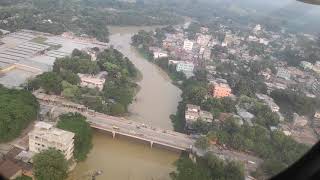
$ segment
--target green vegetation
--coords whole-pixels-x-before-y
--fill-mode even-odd
[[[195,163],[187,157],[183,156],[175,163],[177,168],[176,167],[176,172],[172,172],[170,175],[173,180],[210,180],[214,179],[229,180],[244,180],[244,170],[243,166],[236,162],[232,161],[224,161],[215,156],[211,154],[208,154],[203,157],[198,157]]]
[[[44,42],[48,39],[46,37],[42,37],[40,36],[38,37],[37,37],[31,40],[31,42],[39,43],[40,44],[47,44]]]
[[[46,93],[51,94],[61,95],[77,103],[83,104],[92,109],[99,112],[117,116],[127,113],[129,104],[131,104],[138,88],[135,82],[138,77],[138,71],[128,58],[124,57],[122,53],[116,50],[111,48],[97,54],[97,61],[91,61],[91,56],[85,52],[75,49],[70,57],[69,56],[62,58],[56,59],[53,68],[53,72],[47,72],[37,76],[37,77],[27,83],[27,89],[39,89],[40,87],[45,90]],[[102,91],[79,86],[80,80],[78,73],[95,75],[102,71],[108,71],[108,78],[107,78]]]
[[[38,180],[63,180],[67,178],[68,164],[66,159],[65,159],[63,154],[57,150],[53,149],[49,149],[47,150],[40,152],[42,153],[36,154],[33,158],[33,169],[34,177]]]
[[[21,176],[16,178],[15,180],[32,180],[32,178],[24,175]]]
[[[137,70],[128,58],[124,57],[122,53],[121,53],[115,49],[108,49],[98,55],[98,63],[101,69],[108,72],[108,78],[105,84],[105,87],[103,91],[103,95],[106,100],[111,100],[116,103],[111,106],[113,111],[109,111],[113,115],[119,115],[125,113],[128,109],[128,105],[132,103],[135,93],[137,86],[133,81],[137,78],[138,72]]]
[[[317,99],[311,98],[304,95],[303,93],[295,92],[288,90],[274,90],[276,91],[272,91],[271,96],[280,107],[280,111],[287,115],[287,116],[292,117],[292,112],[296,112],[300,115],[302,115],[313,116],[315,112],[320,105],[320,101]]]
[[[74,150],[74,157],[77,161],[81,161],[85,160],[93,145],[92,144],[92,131],[89,123],[87,122],[86,121],[86,117],[78,113],[67,113],[69,114],[64,114],[59,116],[59,121],[57,125],[58,128],[75,133]]]
[[[203,150],[207,150],[208,149],[210,145],[209,143],[209,139],[206,137],[200,137],[195,143],[195,147],[199,148]]]
[[[19,136],[23,129],[24,129],[28,126],[30,122],[36,120],[39,107],[39,105],[35,97],[31,93],[24,90],[20,90],[8,89],[0,85],[0,110],[1,108],[0,115],[0,142],[6,142],[11,140]]]

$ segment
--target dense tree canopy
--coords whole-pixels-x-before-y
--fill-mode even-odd
[[[22,130],[28,126],[30,122],[36,120],[39,107],[39,105],[35,97],[29,92],[22,90],[17,90],[9,89],[5,88],[0,85],[0,138],[0,142],[4,142],[9,141],[19,136]]]
[[[244,180],[244,170],[243,166],[236,162],[230,161],[226,161],[226,162],[211,154],[208,154],[203,157],[198,157],[196,163],[192,162],[189,158],[182,156],[176,163],[177,168],[176,172],[172,172],[170,175],[173,180],[210,180],[214,179],[229,180]]]
[[[53,149],[49,149],[44,151],[43,151],[33,157],[33,169],[34,177],[38,180],[63,180],[67,178],[68,165],[67,161],[62,153],[57,150]]]
[[[75,133],[74,150],[74,157],[77,161],[81,161],[85,160],[93,145],[92,144],[92,131],[89,123],[87,122],[85,117],[78,113],[67,113],[69,114],[64,114],[59,116],[59,121],[57,125],[58,128]]]
[[[301,93],[294,92],[290,90],[274,90],[276,91],[272,91],[271,96],[280,107],[280,111],[292,114],[294,112],[299,113],[297,114],[302,115],[313,116],[315,112],[320,105],[320,101],[317,99],[312,98],[308,97]]]

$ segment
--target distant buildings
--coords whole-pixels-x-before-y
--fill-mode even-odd
[[[184,39],[183,49],[187,51],[191,51],[193,48],[193,46],[194,42],[187,39],[185,41]]]
[[[82,74],[78,73],[78,75],[80,78],[81,82],[80,84],[82,87],[95,88],[99,89],[101,92],[104,86],[105,81],[105,77],[102,76],[101,73],[99,75],[95,76],[87,74]]]
[[[49,148],[54,148],[58,150],[62,153],[63,153],[66,159],[69,160],[73,156],[74,144],[74,139],[75,134],[71,132],[66,131],[56,128],[53,127],[53,125],[43,122],[40,122],[36,123],[35,128],[28,134],[29,136],[29,151],[36,153],[38,153]]]
[[[254,33],[256,34],[262,30],[262,28],[260,24],[259,24],[255,26],[253,30]]]
[[[290,80],[291,79],[291,75],[289,71],[287,69],[283,68],[278,68],[277,77],[287,80]]]
[[[191,124],[195,122],[199,119],[200,119],[205,122],[207,122],[209,123],[213,121],[213,117],[211,113],[206,111],[202,111],[200,108],[200,106],[193,105],[191,104],[187,104],[185,114],[186,124],[189,128]]]
[[[231,95],[232,90],[225,80],[219,80],[221,79],[217,80],[213,82],[212,83],[213,87],[212,85],[212,96],[216,98],[220,98],[227,97]]]

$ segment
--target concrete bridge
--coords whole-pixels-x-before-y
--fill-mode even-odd
[[[40,105],[44,105],[54,107],[54,112],[58,114],[62,114],[68,112],[78,112],[87,117],[87,120],[90,124],[92,128],[98,129],[112,134],[113,138],[119,135],[123,136],[137,140],[149,143],[151,147],[158,146],[174,150],[183,151],[190,151],[192,148],[195,141],[187,135],[169,130],[166,130],[149,126],[142,123],[137,122],[125,119],[125,118],[111,116],[90,110],[82,105],[77,104],[69,102],[62,98],[58,96],[52,96],[41,93],[36,92],[32,94],[34,94],[40,102]]]

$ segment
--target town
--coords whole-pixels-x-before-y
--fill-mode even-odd
[[[301,158],[320,138],[320,37],[314,33],[303,31],[284,20],[278,25],[275,19],[262,19],[235,14],[244,12],[254,13],[236,3],[231,5],[218,2],[157,2],[141,0],[91,1],[45,0],[30,0],[23,2],[18,0],[14,2],[0,2],[0,59],[0,178],[20,180],[107,179],[135,179],[208,180],[212,179],[249,180],[268,179],[278,174]]]
[[[210,150],[208,143],[215,146],[219,144],[223,147],[227,146],[232,149],[251,152],[259,150],[251,147],[243,147],[224,140],[219,141],[222,135],[215,132],[217,128],[221,129],[228,120],[232,119],[240,127],[254,127],[261,126],[272,133],[279,132],[296,142],[309,146],[315,144],[319,138],[319,120],[320,109],[316,109],[319,105],[319,79],[320,61],[311,54],[317,51],[317,47],[311,52],[306,51],[301,44],[307,42],[316,45],[319,40],[314,36],[307,34],[291,34],[284,31],[280,32],[267,31],[259,24],[250,26],[244,31],[232,31],[222,24],[217,29],[211,29],[196,22],[188,22],[181,26],[170,26],[158,29],[153,32],[141,31],[132,38],[133,43],[141,53],[145,55],[148,59],[163,68],[188,97],[184,97],[183,104],[176,116],[181,125],[176,130],[194,135],[206,135],[208,139],[201,142],[200,146]],[[191,77],[198,81],[203,81],[203,85],[193,85],[197,82],[189,82]],[[221,103],[224,107],[219,109]],[[293,110],[288,110],[290,106]]]

